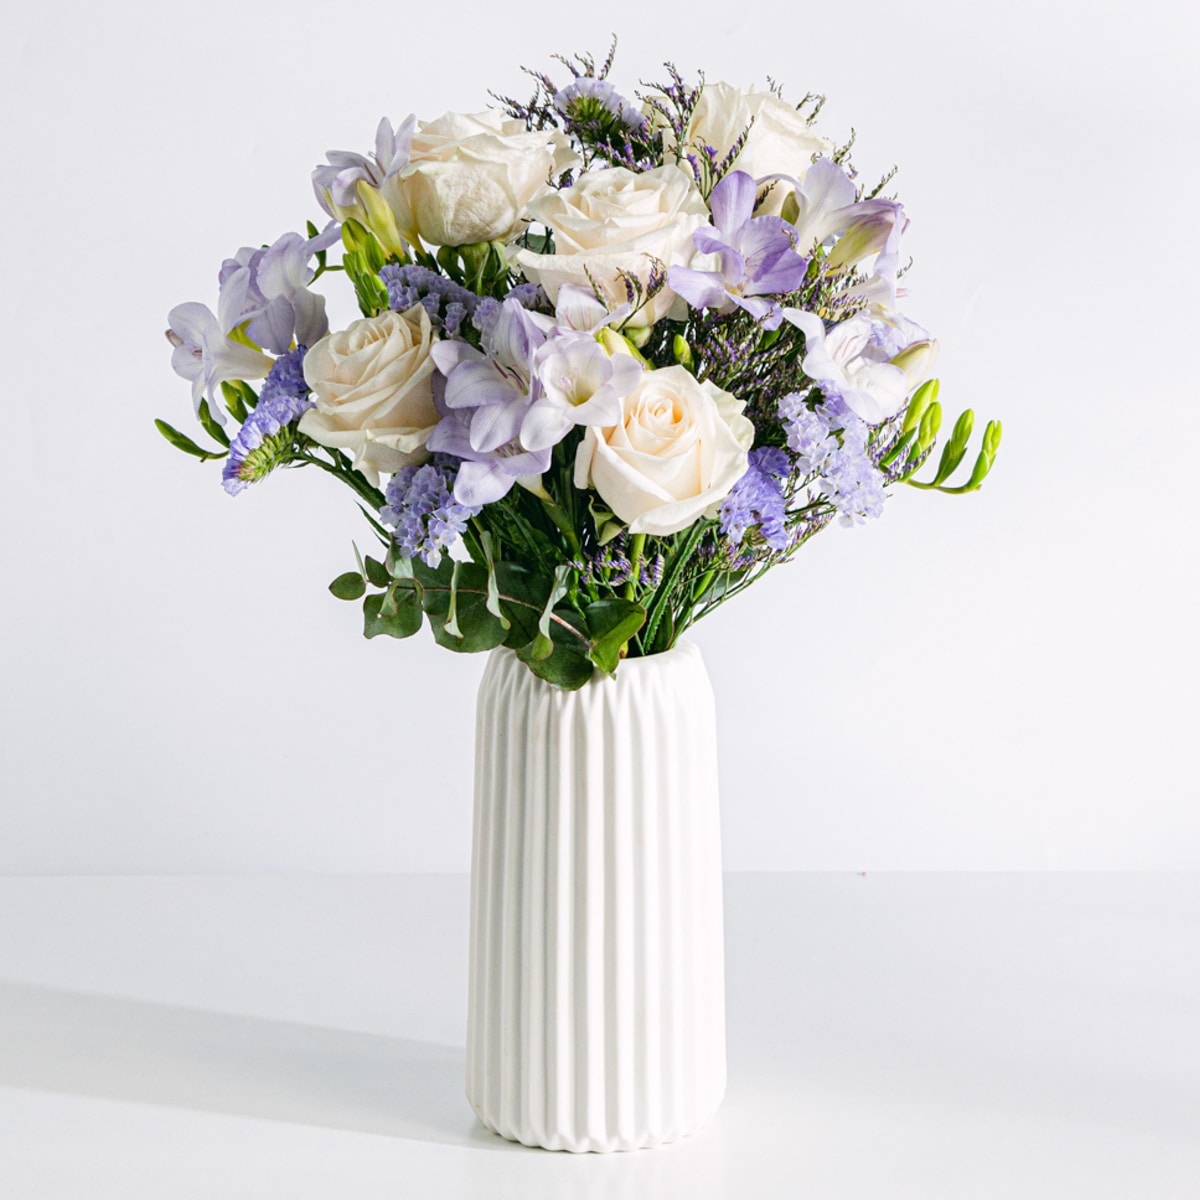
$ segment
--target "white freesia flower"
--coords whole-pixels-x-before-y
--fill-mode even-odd
[[[835,143],[813,131],[802,114],[772,91],[744,90],[723,82],[704,85],[687,130],[687,143],[692,146],[709,145],[723,159],[748,129],[750,134],[730,169],[744,171],[760,182],[778,176],[789,177],[773,186],[758,210],[759,214],[779,215],[795,181],[802,181],[815,154],[831,151]]]
[[[805,354],[801,369],[828,394],[839,394],[847,407],[868,424],[877,424],[897,414],[911,391],[928,377],[937,356],[938,343],[928,338],[923,329],[897,314],[890,314],[894,321],[885,321],[881,315],[858,314],[826,331],[823,320],[816,314],[786,307],[783,317],[805,334]],[[905,337],[913,339],[901,347],[896,344]]]
[[[708,208],[690,176],[674,164],[639,173],[616,167],[586,172],[569,188],[548,193],[529,205],[531,216],[553,232],[555,253],[548,255],[521,249],[514,261],[528,279],[541,284],[553,301],[565,283],[588,288],[593,280],[613,306],[626,301],[626,287],[619,274],[623,271],[646,283],[657,266],[688,265],[696,254],[692,233],[709,220]],[[648,326],[667,315],[678,298],[665,286],[629,320],[635,325]]]
[[[529,132],[524,123],[492,110],[474,114],[447,113],[433,121],[420,122],[411,140],[408,161],[401,171],[381,181],[381,191],[394,213],[399,232],[411,242],[454,247],[510,238],[525,228],[528,204],[550,188],[550,180],[578,161],[565,135],[556,130]]]
[[[635,387],[642,373],[642,365],[629,354],[612,354],[591,333],[563,332],[546,342],[535,356],[535,369],[540,386],[538,398],[525,414],[520,433],[521,444],[534,451],[557,445],[574,426],[611,426],[621,421],[624,397]]]
[[[755,426],[741,414],[745,404],[708,381],[699,382],[681,366],[645,372],[623,403],[622,420],[610,428],[589,427],[578,449],[575,467],[576,487],[593,486],[613,512],[634,532],[663,536],[680,531],[717,506],[746,471]]]
[[[352,451],[355,466],[375,485],[381,471],[390,473],[426,459],[425,443],[439,419],[431,391],[433,333],[428,313],[420,304],[403,313],[390,312],[353,322],[346,330],[328,335],[309,350],[304,361],[304,374],[316,405],[301,418],[299,430],[321,445]]]
[[[227,419],[215,398],[217,385],[225,381],[264,378],[271,369],[272,359],[256,349],[231,340],[226,335],[224,324],[207,306],[197,302],[187,302],[170,310],[166,335],[173,348],[172,367],[178,375],[191,382],[193,403],[198,414],[202,400],[207,400],[210,412],[222,425]]]

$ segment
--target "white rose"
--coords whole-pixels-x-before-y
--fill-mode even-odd
[[[321,445],[353,451],[355,466],[376,486],[380,471],[390,473],[428,458],[423,446],[439,418],[430,389],[434,366],[430,351],[434,339],[428,313],[419,304],[403,313],[390,312],[353,322],[346,330],[330,334],[316,343],[304,358],[304,375],[316,407],[302,415],[299,430]]]
[[[608,428],[589,427],[578,449],[575,466],[576,487],[593,486],[611,510],[635,532],[661,536],[681,531],[721,502],[745,472],[754,435],[754,425],[741,414],[745,404],[708,381],[699,382],[683,367],[675,366],[644,373],[636,387],[624,398],[622,423]]]
[[[770,91],[742,90],[726,83],[704,85],[689,125],[687,136],[690,145],[711,145],[723,160],[743,132],[750,131],[745,144],[730,168],[744,171],[759,181],[774,175],[786,175],[798,181],[802,180],[815,153],[827,153],[835,147],[832,141],[813,132],[802,115],[792,106]],[[778,215],[787,196],[794,189],[788,183],[776,182],[757,212]]]
[[[646,283],[656,259],[666,266],[690,264],[696,252],[692,234],[709,220],[708,209],[691,176],[673,164],[640,173],[617,167],[583,173],[572,187],[544,195],[529,205],[530,215],[554,233],[555,254],[548,255],[522,250],[515,257],[515,263],[529,280],[540,283],[554,302],[562,285],[568,283],[591,289],[590,277],[614,306],[625,302],[628,296],[618,272],[625,271]],[[633,325],[648,326],[667,315],[678,298],[666,286],[630,320]]]
[[[385,196],[394,212],[400,233],[411,241],[419,239],[432,245],[453,247],[510,238],[526,225],[526,205],[550,186],[548,181],[578,160],[560,131],[528,132],[524,123],[491,111],[474,114],[449,113],[433,121],[421,122],[413,137],[408,166],[383,184]]]

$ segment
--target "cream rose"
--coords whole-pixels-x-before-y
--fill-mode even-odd
[[[554,233],[555,254],[547,255],[521,250],[514,261],[527,278],[542,285],[553,302],[562,284],[571,283],[590,289],[589,276],[615,306],[626,301],[626,289],[618,273],[623,270],[646,282],[657,258],[665,267],[689,264],[696,254],[692,233],[710,220],[708,209],[692,178],[677,166],[671,165],[636,174],[620,166],[583,173],[572,187],[544,195],[529,205],[530,215]],[[667,315],[678,297],[665,287],[630,320],[633,325],[648,326]]]
[[[549,180],[578,160],[560,131],[529,132],[524,123],[491,111],[474,114],[449,113],[432,121],[420,123],[413,137],[407,167],[383,183],[384,194],[395,215],[398,229],[408,240],[453,247],[511,238],[526,225],[526,205],[550,186]]]
[[[353,451],[355,466],[376,485],[381,471],[390,473],[425,459],[424,443],[439,420],[430,385],[435,366],[429,352],[434,340],[428,312],[419,304],[403,313],[390,312],[353,322],[346,330],[330,334],[316,343],[304,358],[304,374],[316,406],[301,417],[299,430],[321,445]]]
[[[606,428],[589,427],[578,448],[575,466],[576,487],[593,486],[611,510],[635,532],[664,536],[684,529],[722,501],[747,468],[755,427],[741,414],[745,404],[708,381],[698,382],[684,367],[675,366],[644,373],[636,387],[624,398],[622,423]]]
[[[749,128],[748,140],[730,168],[744,171],[760,181],[770,176],[783,174],[800,181],[810,166],[813,154],[831,151],[835,147],[832,141],[815,133],[795,108],[770,91],[742,90],[726,83],[704,85],[689,125],[687,137],[691,145],[711,145],[722,158],[730,151],[738,138]],[[777,181],[759,208],[759,214],[779,214],[786,198],[793,190],[791,185]]]

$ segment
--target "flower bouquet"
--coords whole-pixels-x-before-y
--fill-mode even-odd
[[[332,150],[312,178],[327,223],[236,254],[221,265],[217,309],[183,303],[169,314],[174,370],[191,382],[196,415],[211,448],[158,421],[170,443],[201,460],[223,460],[223,486],[232,496],[281,467],[317,467],[351,489],[380,545],[330,585],[338,599],[363,601],[366,636],[410,637],[427,620],[438,643],[457,652],[509,647],[537,677],[570,690],[632,658],[669,650],[689,626],[784,561],[835,520],[849,526],[881,515],[888,489],[898,484],[958,494],[980,487],[998,450],[1000,423],[989,422],[966,480],[949,482],[967,454],[974,416],[964,411],[925,480],[914,478],[932,454],[942,420],[933,370],[938,342],[899,310],[903,205],[860,181],[845,145],[814,131],[822,98],[687,81],[668,63],[666,80],[625,97],[609,81],[612,52],[604,63],[578,55],[561,82],[531,71],[537,89],[527,103],[498,96],[499,109],[379,125],[372,154]],[[354,290],[362,318],[331,332],[316,284],[339,274]]]
[[[481,113],[379,124],[373,153],[331,151],[312,179],[329,222],[238,253],[221,265],[217,314],[194,302],[172,310],[168,335],[210,448],[159,421],[167,440],[198,459],[220,459],[230,495],[282,467],[317,467],[351,489],[379,544],[329,586],[340,600],[362,600],[366,636],[410,637],[427,621],[437,642],[454,651],[491,651],[477,706],[466,1094],[484,1124],[507,1137],[556,1150],[614,1150],[656,1145],[687,1135],[717,1108],[725,1086],[721,886],[714,699],[696,646],[680,635],[836,521],[850,526],[880,515],[889,488],[902,484],[954,494],[978,489],[993,465],[1001,426],[990,422],[964,481],[950,482],[967,455],[974,418],[967,410],[930,466],[941,422],[933,338],[898,309],[905,216],[900,202],[860,183],[849,150],[813,130],[821,99],[687,81],[675,70],[628,98],[609,82],[609,59],[560,59],[570,77],[534,74],[534,96]],[[352,287],[363,317],[331,332],[316,282],[337,273]]]

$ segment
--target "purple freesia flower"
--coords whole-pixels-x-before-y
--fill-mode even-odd
[[[456,503],[467,508],[479,507],[501,499],[519,479],[539,476],[549,468],[552,455],[551,447],[535,452],[526,451],[515,436],[508,442],[487,451],[478,450],[472,440],[472,410],[463,408],[454,409],[446,406],[444,397],[435,388],[435,404],[442,418],[427,441],[427,448],[462,460],[454,482],[453,497]]]
[[[776,329],[783,320],[778,302],[767,297],[794,292],[803,280],[808,261],[795,251],[795,232],[789,224],[777,216],[753,217],[757,189],[754,179],[743,171],[733,171],[714,187],[711,197],[713,224],[697,230],[693,237],[699,252],[717,255],[720,269],[711,272],[673,265],[668,272],[668,286],[695,308],[712,308],[722,313],[741,307],[768,329]]]
[[[311,175],[316,197],[324,210],[334,219],[342,219],[346,210],[361,208],[357,188],[360,181],[379,189],[409,164],[412,140],[416,124],[416,115],[411,115],[394,130],[388,117],[382,118],[376,132],[374,155],[369,157],[353,152],[332,150],[327,152],[328,162],[317,167]]]
[[[521,426],[538,393],[533,358],[545,342],[552,319],[529,311],[515,296],[502,302],[483,339],[485,354],[463,341],[442,341],[433,346],[431,354],[445,385],[435,376],[435,403],[442,418],[428,439],[427,448],[464,460],[454,483],[454,498],[458,504],[473,507],[490,503],[506,494],[517,479],[541,474],[549,467],[551,447],[531,452],[519,439]]]
[[[225,260],[218,276],[220,288],[219,312],[224,332],[229,333],[245,322],[247,336],[259,346],[276,354],[288,352],[294,341],[311,346],[328,332],[324,297],[309,291],[307,285],[314,274],[308,264],[312,255],[334,244],[340,237],[339,228],[332,223],[314,238],[307,239],[296,233],[286,233],[267,248],[242,247],[235,257]]]

